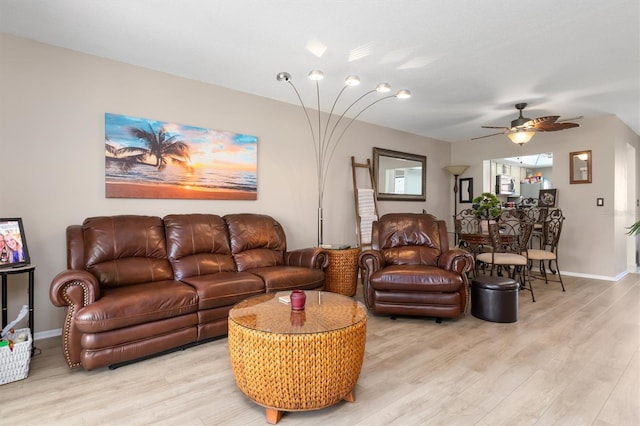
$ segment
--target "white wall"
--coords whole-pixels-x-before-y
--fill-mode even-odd
[[[472,165],[462,177],[474,177],[474,182],[482,182],[482,160],[548,152],[553,152],[553,187],[558,189],[558,203],[566,218],[564,223],[560,245],[559,258],[561,270],[569,274],[582,275],[612,280],[627,272],[625,227],[631,225],[628,221],[626,185],[627,162],[637,162],[636,158],[627,159],[627,144],[636,147],[640,144],[640,138],[635,134],[614,115],[581,121],[579,128],[556,132],[539,133],[521,149],[503,136],[497,136],[479,141],[468,141],[452,144],[452,163]],[[592,149],[592,184],[569,184],[569,152]],[[604,197],[604,207],[596,207],[597,197]],[[474,195],[479,193],[474,184]]]
[[[317,198],[314,156],[306,121],[300,107],[34,42],[0,33],[0,151],[4,184],[0,185],[0,217],[23,217],[31,259],[36,265],[35,329],[40,332],[61,328],[64,311],[51,305],[48,295],[51,278],[66,267],[65,228],[94,215],[132,214],[159,215],[196,212],[223,214],[238,212],[257,212],[272,215],[284,225],[290,249],[316,245]],[[258,199],[253,201],[105,199],[104,168],[104,112],[136,116],[258,136]],[[325,192],[325,242],[356,244],[351,156],[362,162],[371,157],[374,146],[427,156],[427,202],[379,202],[380,213],[404,211],[418,212],[425,208],[437,216],[445,217],[450,214],[451,177],[441,168],[449,163],[451,148],[449,143],[358,122],[351,126],[334,155]],[[22,304],[26,304],[26,276],[16,275],[9,278],[9,317],[14,318]]]

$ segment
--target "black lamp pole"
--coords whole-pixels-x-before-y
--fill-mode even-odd
[[[455,233],[455,222],[457,214],[457,207],[458,199],[457,201],[458,185],[458,177],[464,173],[470,166],[464,165],[452,165],[450,166],[445,166],[444,169],[448,171],[450,174],[454,175],[454,186],[453,190],[454,194],[454,213],[453,217],[454,221],[454,244],[457,245],[457,233]]]

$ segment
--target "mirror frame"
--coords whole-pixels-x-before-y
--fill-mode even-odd
[[[473,178],[469,177],[470,178],[459,178],[459,203],[472,203],[473,197]]]
[[[373,168],[375,185],[376,199],[378,200],[395,201],[426,201],[426,156],[373,147]],[[380,157],[389,157],[395,159],[414,161],[421,163],[421,194],[400,194],[380,192],[378,182],[380,181],[379,176]]]
[[[569,152],[570,172],[570,184],[579,184],[592,183],[592,150],[583,150],[585,151]],[[587,160],[581,160],[586,162],[587,171],[587,175],[585,179],[575,179],[575,172],[576,172],[574,164],[577,159],[576,157],[587,154]]]

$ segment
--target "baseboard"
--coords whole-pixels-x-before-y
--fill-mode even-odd
[[[625,277],[629,273],[626,271],[621,273],[614,277],[597,275],[577,273],[573,272],[560,271],[562,275],[578,277],[598,280],[611,281],[617,281]]]
[[[59,336],[61,336],[62,332],[62,331],[61,327],[60,329],[49,330],[38,332],[35,333],[33,339],[36,340],[42,340]]]

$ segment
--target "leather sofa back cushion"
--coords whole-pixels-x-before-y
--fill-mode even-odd
[[[284,265],[284,254],[286,250],[286,237],[280,224],[270,216],[254,214],[231,214],[224,217],[229,229],[231,249],[238,271],[243,271],[248,269],[278,265]]]
[[[83,228],[85,269],[95,275],[102,286],[107,287],[115,287],[148,282],[173,279],[173,272],[170,264],[166,256],[166,246],[163,222],[159,217],[130,215],[87,218],[83,224]]]
[[[220,216],[208,214],[186,214],[182,215],[169,215],[163,218],[166,233],[168,257],[173,267],[176,279],[180,280],[187,277],[199,276],[224,271],[235,271],[235,264],[231,253],[229,237],[225,222]]]
[[[388,214],[381,217],[377,224],[377,237],[376,244],[383,253],[386,264],[401,265],[436,265],[441,252],[441,245],[439,227],[439,222],[431,216],[422,214],[404,214]]]

